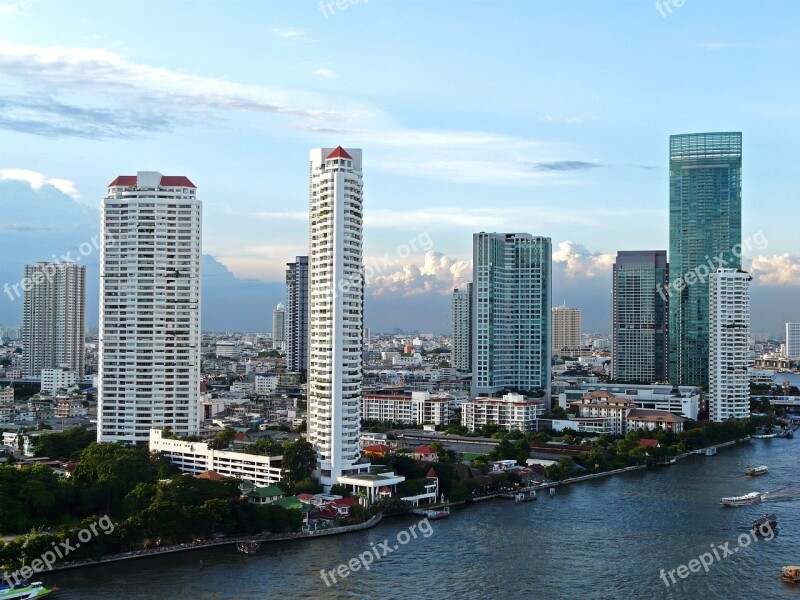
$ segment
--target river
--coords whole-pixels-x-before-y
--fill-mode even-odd
[[[757,440],[721,450],[715,457],[692,456],[669,467],[649,469],[558,488],[553,497],[541,493],[538,501],[517,505],[507,500],[493,500],[455,510],[451,518],[432,522],[415,537],[401,533],[418,524],[419,517],[388,518],[372,530],[308,541],[283,542],[263,547],[257,555],[241,555],[228,548],[202,550],[50,574],[42,581],[62,587],[56,599],[189,599],[193,600],[274,598],[289,599],[530,599],[725,599],[800,598],[800,589],[779,581],[780,566],[800,563],[800,488],[797,478],[800,440]],[[320,569],[332,570],[362,553],[374,552],[387,539],[391,553],[328,587],[320,576]],[[778,514],[779,534],[740,546],[737,537],[746,533],[751,522],[766,511]],[[716,546],[718,557],[706,572],[690,573],[673,584],[666,573],[712,550]],[[774,497],[758,505],[722,508],[718,498],[753,491],[769,491]],[[743,476],[746,465],[769,465],[770,473],[754,479]],[[733,553],[728,556],[718,547],[726,545]],[[669,588],[659,574],[663,568]]]

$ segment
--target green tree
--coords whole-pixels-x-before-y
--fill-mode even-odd
[[[232,428],[226,428],[226,429],[217,433],[213,439],[208,442],[208,449],[223,450],[229,448],[234,440],[235,432]]]
[[[311,477],[316,467],[316,455],[313,446],[306,440],[300,439],[292,443],[286,444],[283,454],[282,463],[282,477],[291,484],[302,480]]]

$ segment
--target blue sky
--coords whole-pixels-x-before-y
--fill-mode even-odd
[[[0,0],[0,179],[27,179],[37,185],[50,181],[78,202],[95,209],[113,177],[149,169],[191,177],[204,203],[204,249],[240,279],[282,282],[285,263],[306,248],[308,148],[341,145],[364,148],[366,261],[384,265],[369,290],[367,321],[377,328],[404,325],[446,331],[447,291],[469,278],[471,233],[482,230],[521,231],[553,237],[556,266],[554,298],[585,309],[588,329],[606,330],[611,254],[622,249],[667,248],[667,151],[669,134],[736,129],[744,134],[744,238],[762,230],[770,245],[751,257],[763,308],[799,304],[800,254],[793,231],[800,215],[795,170],[800,124],[797,27],[800,7],[796,2],[686,1],[664,17],[650,0],[608,1],[447,2],[370,0],[322,11],[319,2],[171,2]],[[422,234],[430,236],[430,251],[399,257],[396,250]],[[763,327],[776,331],[779,317],[772,310]]]

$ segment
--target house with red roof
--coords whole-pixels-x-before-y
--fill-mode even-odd
[[[381,458],[387,454],[388,454],[390,450],[390,446],[382,444],[372,444],[374,445],[369,445],[363,448],[364,455],[367,457],[372,457]]]
[[[429,446],[425,445],[412,450],[411,454],[414,459],[419,461],[436,462],[438,459],[438,452],[433,449]]]

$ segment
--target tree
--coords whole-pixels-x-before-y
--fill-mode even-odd
[[[316,455],[313,446],[307,441],[302,438],[292,443],[286,444],[283,454],[282,465],[282,477],[291,484],[293,484],[307,478],[311,477],[316,467]]]
[[[39,457],[43,457],[68,459],[78,452],[82,451],[96,441],[96,432],[90,432],[84,427],[74,427],[61,432],[36,436],[33,441],[33,446],[34,456]]]
[[[251,444],[245,446],[244,451],[246,453],[265,456],[279,456],[283,454],[284,450],[284,446],[282,443],[275,441],[270,438],[262,438]]]
[[[226,429],[217,433],[213,439],[208,442],[208,449],[223,450],[229,448],[233,441],[235,436],[235,431],[231,428],[226,428]]]

